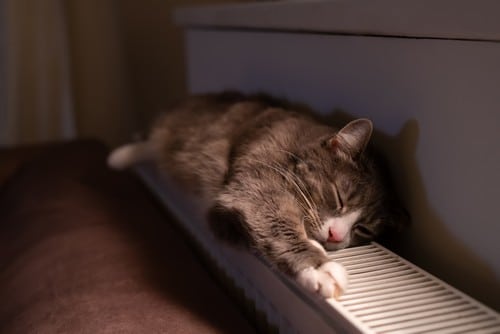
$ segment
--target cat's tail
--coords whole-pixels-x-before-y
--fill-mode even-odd
[[[129,167],[139,162],[153,160],[155,156],[155,151],[154,146],[151,141],[144,141],[142,142],[132,143],[121,146],[113,150],[108,157],[107,162],[108,166],[112,168],[117,170],[121,170]]]

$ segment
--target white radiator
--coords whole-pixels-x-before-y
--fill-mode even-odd
[[[268,265],[264,260],[247,253],[223,245],[212,237],[205,224],[202,212],[194,209],[193,198],[186,197],[180,189],[160,178],[151,166],[141,165],[136,170],[145,183],[159,199],[160,203],[178,218],[180,224],[215,267],[218,275],[223,278],[244,301],[246,311],[257,322],[260,332],[300,333],[477,333],[500,333],[500,315],[374,242],[369,245],[331,252],[330,257],[344,265],[349,273],[350,285],[346,293],[338,300],[330,299],[326,301],[307,292],[294,281]]]
[[[500,333],[500,318],[499,314],[488,308],[376,243],[365,246],[352,248],[329,253],[331,258],[343,264],[349,273],[350,283],[348,291],[338,301],[331,299],[329,303],[359,328],[364,333],[437,333],[441,334],[452,333]],[[491,291],[498,294],[498,291]]]

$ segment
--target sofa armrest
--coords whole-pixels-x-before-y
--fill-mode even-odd
[[[0,189],[0,309],[0,333],[116,333],[147,333],[170,332],[197,333],[249,333],[254,331],[230,299],[205,270],[185,241],[182,234],[171,224],[172,218],[156,204],[149,192],[132,173],[111,171],[105,165],[107,150],[101,143],[93,141],[77,141],[38,148],[34,151],[15,152],[4,150],[0,151],[0,173],[4,181]],[[9,155],[10,163],[4,163]]]

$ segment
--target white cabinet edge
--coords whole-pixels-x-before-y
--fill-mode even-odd
[[[391,0],[360,0],[310,1],[302,0],[300,1],[275,1],[239,4],[186,7],[177,9],[174,14],[174,21],[181,26],[188,27],[248,29],[334,33],[427,38],[437,38],[500,41],[500,0],[478,0],[474,1],[458,0],[427,0],[413,1]]]

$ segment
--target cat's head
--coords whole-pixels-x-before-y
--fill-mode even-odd
[[[304,226],[309,237],[317,241],[328,250],[335,250],[368,242],[400,227],[404,212],[395,200],[386,172],[373,155],[366,151],[373,129],[371,121],[363,118],[351,122],[336,133],[316,139],[300,148],[297,153],[290,157],[293,165],[294,172],[301,186],[295,188],[296,196],[304,211]]]

